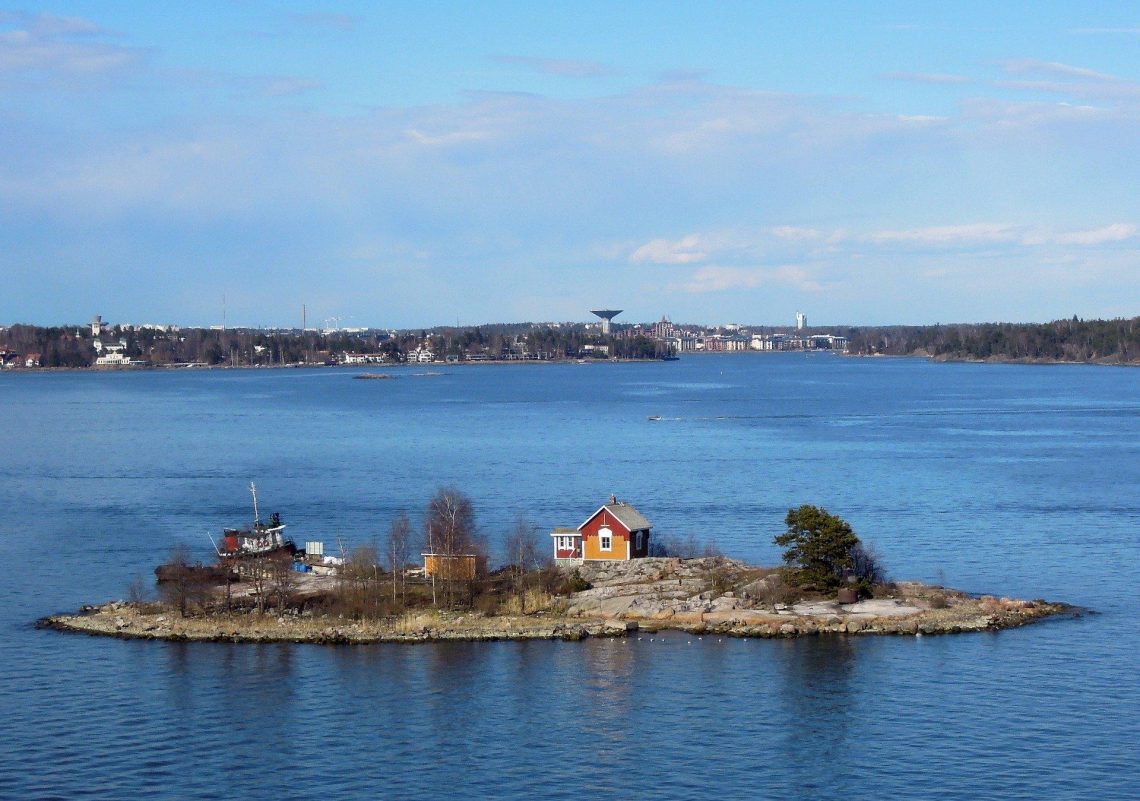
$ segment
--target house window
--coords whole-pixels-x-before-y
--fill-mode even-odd
[[[599,530],[599,540],[600,550],[605,551],[611,551],[612,547],[612,530],[604,527]]]
[[[643,532],[639,531],[635,535],[634,543],[635,550],[640,551],[642,548],[642,540]]]

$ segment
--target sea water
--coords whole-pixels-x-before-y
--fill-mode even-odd
[[[801,354],[701,355],[670,363],[481,365],[388,368],[393,380],[359,381],[342,369],[0,374],[0,539],[5,557],[0,593],[0,798],[483,798],[1134,798],[1140,796],[1140,628],[1140,371],[1124,368],[953,364]],[[206,559],[210,532],[249,522],[248,482],[256,481],[262,514],[280,510],[295,540],[323,539],[327,552],[381,541],[390,519],[403,509],[417,522],[435,489],[451,485],[468,494],[493,553],[520,515],[538,527],[575,526],[613,494],[638,506],[661,536],[693,537],[750,562],[777,563],[773,538],[790,506],[816,503],[843,517],[881,554],[892,577],[939,582],[973,592],[1063,600],[1089,609],[1085,615],[1003,632],[941,637],[826,637],[777,642],[670,634],[606,640],[339,647],[117,641],[36,630],[36,618],[122,596],[179,542]]]

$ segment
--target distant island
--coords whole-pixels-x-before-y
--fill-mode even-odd
[[[938,360],[1043,363],[1075,362],[1110,364],[1140,364],[1140,318],[1105,320],[1082,320],[1075,317],[1042,324],[1020,324],[998,323],[917,326],[899,326],[847,329],[848,353],[856,355],[926,356]]]
[[[551,536],[554,558],[543,558],[535,529],[521,521],[505,541],[510,563],[490,573],[474,528],[471,503],[461,492],[442,488],[429,504],[423,568],[407,568],[411,532],[405,515],[393,521],[385,548],[391,568],[386,572],[375,548],[360,547],[344,558],[325,556],[319,543],[309,543],[302,553],[280,537],[284,528],[278,515],[243,532],[228,529],[218,565],[191,565],[183,552],[157,569],[162,595],[154,600],[136,583],[129,598],[42,619],[38,625],[58,630],[124,638],[189,641],[340,643],[422,642],[448,640],[578,639],[601,636],[640,636],[665,630],[739,637],[784,638],[814,635],[933,635],[1012,628],[1059,615],[1080,613],[1064,603],[980,596],[916,582],[889,582],[876,553],[862,544],[845,521],[809,504],[787,512],[786,529],[775,541],[786,548],[783,568],[756,567],[725,557],[691,540],[649,544],[649,522],[629,504],[612,498],[576,529],[555,529]]]

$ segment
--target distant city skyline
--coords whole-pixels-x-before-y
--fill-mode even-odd
[[[47,325],[104,319],[208,327],[226,320],[252,327],[298,327],[304,303],[310,326],[406,328],[519,321],[591,321],[590,309],[622,308],[622,321],[732,321],[785,327],[801,309],[814,327],[1130,317],[1140,314],[1140,19],[1134,6],[1110,3],[721,3],[717,5],[585,2],[557,8],[521,3],[203,2],[171,9],[94,0],[32,1],[0,13],[0,322]]]
[[[465,328],[508,325],[580,325],[600,328],[603,333],[609,333],[610,320],[623,312],[616,310],[591,310],[592,319],[542,320],[492,320],[464,323],[460,322],[429,325],[414,324],[399,327],[376,324],[345,325],[342,318],[307,321],[303,317],[300,325],[269,326],[261,324],[253,325],[241,322],[196,324],[173,320],[158,321],[149,319],[144,322],[104,319],[100,313],[85,321],[69,320],[42,322],[27,320],[0,321],[0,329],[21,324],[43,327],[75,326],[82,329],[89,328],[93,337],[116,327],[164,330],[186,328],[222,330],[255,330],[259,329],[355,332],[393,330],[412,330],[418,328]],[[790,321],[751,321],[745,322],[721,320],[672,320],[666,313],[659,318],[617,321],[618,328],[656,325],[662,323],[732,330],[742,328],[790,328],[801,329],[808,327],[806,315],[798,310]]]

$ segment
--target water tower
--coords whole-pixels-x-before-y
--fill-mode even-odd
[[[591,310],[591,313],[602,319],[602,334],[607,336],[610,332],[610,326],[611,320],[622,312],[622,310],[614,310],[605,309],[601,310]]]

